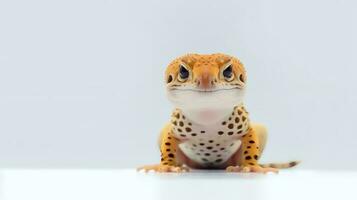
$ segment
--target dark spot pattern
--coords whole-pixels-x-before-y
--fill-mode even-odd
[[[240,137],[251,136],[245,134],[249,127],[249,119],[247,118],[246,111],[240,106],[236,106],[231,114],[227,116],[226,120],[219,122],[223,125],[220,130],[217,130],[216,135],[211,138],[206,137],[200,134],[208,132],[203,125],[201,129],[196,129],[196,126],[192,127],[193,122],[185,121],[184,115],[177,109],[172,116],[171,123],[173,126],[173,134],[180,137],[186,143],[184,139],[187,139],[189,145],[182,146],[193,153],[188,155],[196,155],[200,162],[204,161],[206,166],[217,164],[228,158],[227,157],[234,147],[235,143],[233,139],[233,135],[238,138]],[[253,138],[246,138],[245,143],[245,148],[243,151],[243,158],[245,159],[250,157],[251,162],[258,159],[258,155],[255,154],[257,146],[251,142]],[[168,149],[163,158],[169,159],[168,155],[174,155],[176,149]],[[212,136],[210,131],[208,136]],[[254,151],[250,150],[254,147]],[[167,141],[171,143],[171,140]]]
[[[245,160],[251,160],[253,158],[251,156],[247,156],[246,155]]]

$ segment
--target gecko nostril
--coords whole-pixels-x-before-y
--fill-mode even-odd
[[[197,86],[200,86],[200,82],[201,83],[198,79],[196,82],[197,82]]]

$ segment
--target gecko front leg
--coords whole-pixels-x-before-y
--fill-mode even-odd
[[[258,159],[259,159],[263,149],[265,141],[260,141],[259,138],[265,138],[263,137],[259,137],[259,135],[257,134],[267,134],[265,133],[259,133],[255,129],[251,127],[246,135],[243,136],[241,141],[242,143],[241,149],[237,152],[238,160],[238,165],[228,166],[225,171],[232,172],[256,172],[261,173],[274,172],[278,172],[278,169],[269,167],[263,167],[259,164],[258,163]]]
[[[139,170],[143,170],[146,172],[150,171],[163,172],[181,172],[188,171],[188,168],[184,167],[178,162],[177,155],[178,142],[179,142],[176,138],[172,136],[171,131],[171,127],[172,126],[168,125],[162,130],[162,132],[159,139],[159,144],[161,155],[161,160],[159,164],[142,166],[137,169]]]

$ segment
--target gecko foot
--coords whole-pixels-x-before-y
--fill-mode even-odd
[[[275,168],[265,167],[257,166],[257,165],[255,166],[228,166],[226,169],[227,172],[238,172],[247,173],[251,172],[256,173],[266,173],[271,172],[278,173],[279,170]]]
[[[137,171],[141,171],[143,170],[145,172],[153,171],[161,173],[168,172],[173,172],[175,173],[188,172],[189,170],[190,169],[184,166],[177,166],[167,165],[157,164],[155,165],[149,165],[143,166],[138,168]]]

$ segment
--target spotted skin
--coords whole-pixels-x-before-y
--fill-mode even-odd
[[[249,114],[243,105],[242,99],[246,84],[246,72],[241,61],[233,56],[218,53],[209,55],[189,54],[182,56],[172,61],[168,66],[165,73],[165,82],[169,100],[176,106],[172,113],[170,122],[162,130],[159,140],[161,159],[160,163],[156,165],[144,166],[138,169],[147,171],[152,170],[159,172],[181,172],[186,171],[190,168],[205,169],[225,169],[229,172],[276,172],[280,168],[287,168],[297,165],[297,161],[279,164],[275,163],[267,164],[258,164],[259,160],[266,144],[267,132],[264,126],[252,123],[249,118]]]
[[[225,162],[237,151],[241,144],[241,138],[249,131],[249,124],[248,113],[245,111],[243,106],[236,106],[231,114],[221,121],[211,126],[203,126],[187,119],[182,112],[178,108],[173,112],[171,121],[172,133],[174,137],[181,141],[179,145],[180,150],[189,158],[204,167],[213,167],[222,165]]]
[[[178,139],[173,136],[171,132],[172,131],[164,131],[162,137],[162,141],[160,141],[161,162],[160,164],[165,165],[169,165],[176,166],[177,164],[175,156],[176,156],[178,141]]]
[[[241,156],[242,160],[243,160],[241,164],[245,166],[252,165],[250,166],[254,166],[258,165],[258,159],[260,156],[259,144],[259,140],[258,137],[253,129],[250,129],[247,134],[243,136],[241,140],[242,142],[242,147],[241,152],[242,152]]]

